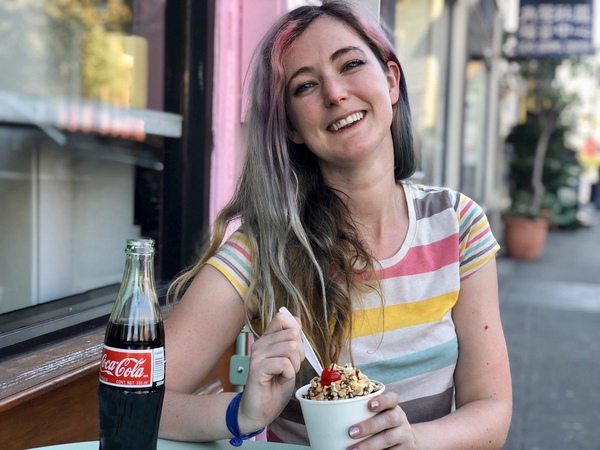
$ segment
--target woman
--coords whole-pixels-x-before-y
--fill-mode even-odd
[[[352,362],[370,377],[385,382],[387,391],[369,405],[378,415],[349,429],[353,438],[368,437],[352,449],[502,448],[511,418],[511,384],[506,348],[499,313],[494,255],[499,250],[482,210],[468,198],[448,189],[416,186],[407,181],[415,167],[406,85],[399,62],[383,32],[344,3],[329,2],[319,7],[300,7],[279,20],[262,41],[253,68],[247,158],[236,195],[218,217],[211,246],[199,263],[175,282],[175,296],[191,281],[182,299],[166,323],[168,361],[166,394],[160,436],[188,440],[211,440],[249,434],[268,425],[270,440],[308,444],[304,428],[292,395],[296,385],[315,375],[301,363],[304,358],[300,329],[305,330],[325,365]],[[252,347],[248,380],[242,397],[232,401],[233,394],[190,395],[246,323],[258,336]],[[240,218],[242,227],[222,244],[227,225]],[[284,305],[298,317],[297,322],[276,311]],[[240,430],[230,428],[235,418]]]

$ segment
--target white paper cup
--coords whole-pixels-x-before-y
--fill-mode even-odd
[[[375,397],[383,393],[386,385],[372,380],[382,386],[378,391],[365,396],[348,399],[327,401],[311,400],[302,397],[308,390],[310,383],[297,390],[295,395],[300,402],[312,450],[343,450],[363,439],[352,439],[348,433],[350,427],[375,415],[368,407],[368,402]]]

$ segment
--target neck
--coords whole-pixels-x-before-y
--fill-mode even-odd
[[[357,227],[362,239],[366,243],[374,257],[378,259],[384,259],[390,257],[397,252],[404,240],[408,227],[409,220],[407,203],[403,187],[395,181],[392,173],[385,176],[373,176],[370,180],[364,179],[346,180],[343,186],[338,185],[333,187],[342,192],[342,200],[347,204],[353,220]]]

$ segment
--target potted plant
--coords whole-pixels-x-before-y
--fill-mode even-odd
[[[559,178],[565,167],[560,161],[569,152],[565,140],[565,133],[569,130],[561,121],[562,112],[574,99],[572,95],[567,95],[555,83],[554,76],[561,59],[549,59],[520,61],[520,75],[528,82],[527,101],[527,117],[524,122],[515,126],[507,138],[507,142],[512,150],[509,172],[509,189],[511,200],[511,207],[503,213],[505,243],[508,256],[515,258],[535,260],[541,256],[553,213],[557,206],[557,189],[549,190],[546,186]]]
[[[569,176],[569,165],[567,159],[570,152],[565,143],[566,127],[556,126],[545,142],[539,143],[543,136],[539,118],[532,115],[525,122],[514,127],[507,139],[512,151],[509,173],[509,189],[511,200],[511,207],[503,213],[505,241],[508,255],[514,258],[525,259],[537,259],[541,256],[549,226],[557,223],[557,218],[562,208],[558,195],[561,187]]]

